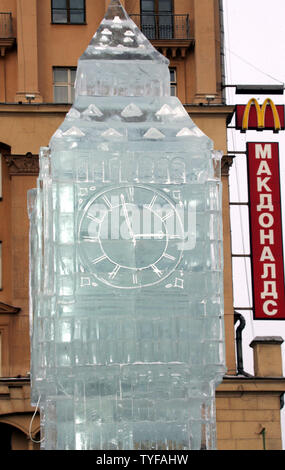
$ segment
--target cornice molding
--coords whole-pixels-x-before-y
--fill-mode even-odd
[[[9,176],[20,176],[27,175],[38,176],[39,172],[39,156],[31,153],[27,153],[26,155],[4,155],[4,157],[9,169]],[[223,155],[222,160],[221,168],[222,176],[229,176],[229,171],[233,163],[234,155]]]
[[[222,157],[221,166],[221,172],[222,176],[229,176],[229,172],[234,160],[235,156],[233,155],[225,155]]]
[[[61,116],[66,114],[71,108],[71,104],[44,103],[28,104],[30,103],[0,103],[0,114],[7,116],[12,115],[10,114],[19,115],[27,114],[48,115]]]
[[[185,103],[187,104],[183,104],[184,107],[190,116],[195,114],[197,116],[210,117],[208,116],[215,115],[220,115],[224,116],[228,119],[229,115],[230,117],[234,111],[234,107],[232,106],[227,105],[223,104],[209,104],[211,105],[205,104],[205,103],[201,105],[199,104]]]
[[[284,393],[285,381],[285,377],[259,377],[255,376],[249,378],[241,376],[228,376],[223,379],[222,383],[218,386],[216,391],[218,396],[223,396],[224,393],[228,394],[229,393],[237,394],[239,396],[243,395],[246,392],[250,393],[251,392],[255,394],[267,392],[274,393],[279,396]]]
[[[39,172],[39,156],[29,152],[25,155],[4,155],[4,158],[8,166],[9,170],[9,176],[38,176]]]
[[[10,146],[2,142],[0,142],[0,152],[6,155],[10,154],[11,148]]]
[[[21,308],[14,307],[10,305],[6,304],[2,302],[0,302],[0,315],[3,314],[18,314],[20,312]]]
[[[179,39],[151,40],[152,45],[161,53],[166,57],[174,59],[179,55],[183,60],[187,56],[188,52],[194,47],[195,43],[194,37],[187,39]]]
[[[4,57],[6,54],[7,49],[11,49],[16,43],[16,39],[14,38],[0,38],[0,53],[1,57]]]

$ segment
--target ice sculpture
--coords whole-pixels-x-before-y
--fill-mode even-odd
[[[32,404],[41,406],[42,448],[47,450],[144,449],[215,449],[215,387],[221,381],[224,371],[221,192],[219,169],[219,153],[212,151],[212,142],[194,124],[176,97],[170,97],[170,80],[167,59],[158,53],[130,19],[118,0],[113,0],[100,26],[78,64],[75,102],[62,124],[53,136],[49,148],[41,148],[38,187],[29,192],[30,237],[31,359]]]

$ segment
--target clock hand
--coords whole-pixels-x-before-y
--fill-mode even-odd
[[[134,233],[131,226],[130,220],[129,218],[127,209],[124,196],[125,195],[121,194],[121,199],[124,215],[128,228],[130,234],[132,238],[134,245],[136,244],[136,241]]]
[[[162,239],[167,236],[165,235],[167,234],[160,233],[162,234],[138,234],[134,235],[135,240],[136,239],[145,238],[153,238]]]

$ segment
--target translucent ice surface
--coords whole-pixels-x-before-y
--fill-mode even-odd
[[[215,389],[224,374],[223,282],[220,155],[213,151],[213,143],[194,124],[177,98],[171,97],[168,60],[157,52],[130,19],[118,0],[113,0],[104,19],[78,64],[75,102],[62,124],[52,137],[49,147],[40,150],[40,172],[37,188],[29,192],[28,203],[30,222],[30,292],[32,404],[40,403],[42,430],[42,448],[47,450],[146,449],[215,449]]]

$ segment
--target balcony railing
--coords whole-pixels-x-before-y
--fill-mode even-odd
[[[1,13],[0,11],[0,39],[12,38],[13,37],[12,20],[12,14],[10,13]]]
[[[133,20],[137,25],[146,37],[151,40],[160,40],[183,39],[190,39],[190,28],[189,15],[158,14],[145,13],[143,14],[138,14],[130,15]]]

